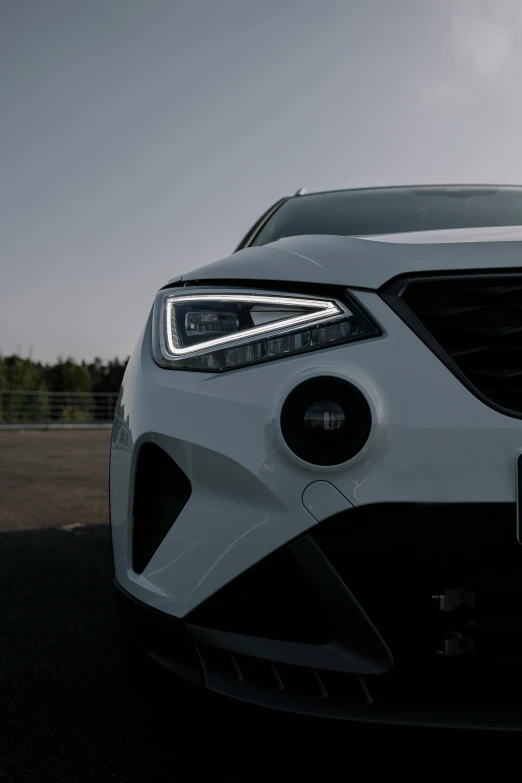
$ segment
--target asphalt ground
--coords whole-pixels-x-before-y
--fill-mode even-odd
[[[358,727],[348,723],[314,720],[253,709],[230,701],[220,702],[208,716],[182,714],[175,699],[160,712],[147,710],[134,700],[127,685],[118,644],[118,627],[113,592],[107,493],[109,433],[105,431],[0,433],[0,782],[43,781],[154,781],[347,780],[364,781],[399,777],[403,780],[482,780],[487,763],[493,763],[497,780],[519,779],[519,765],[511,766],[510,751],[522,747],[522,736],[391,727]]]

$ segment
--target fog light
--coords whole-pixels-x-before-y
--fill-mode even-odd
[[[337,377],[325,376],[311,379],[301,384],[291,391],[284,404],[281,413],[281,428],[284,439],[291,450],[304,461],[317,465],[337,465],[347,461],[357,454],[364,446],[369,436],[371,428],[371,413],[366,397],[352,384]]]
[[[304,416],[304,426],[313,430],[322,432],[337,431],[341,429],[345,423],[345,415],[341,406],[333,400],[322,400],[317,402],[313,402],[306,410]]]

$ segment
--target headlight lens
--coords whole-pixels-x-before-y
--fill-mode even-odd
[[[378,327],[352,302],[348,305],[338,299],[316,299],[311,297],[225,290],[190,290],[186,289],[160,291],[154,304],[153,354],[157,363],[164,368],[215,372],[224,371],[325,347],[375,336],[380,333]]]

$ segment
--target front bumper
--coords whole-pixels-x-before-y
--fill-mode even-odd
[[[403,504],[369,506],[348,512],[333,517],[281,548],[228,585],[180,621],[142,605],[120,589],[119,595],[125,627],[132,630],[134,643],[165,668],[215,692],[260,705],[310,715],[362,721],[506,730],[522,728],[522,613],[521,548],[513,537],[514,509],[513,504],[474,505]],[[453,591],[460,584],[474,600],[458,606],[441,606],[440,597]],[[458,637],[465,643],[473,638],[473,653],[448,656],[448,641]]]

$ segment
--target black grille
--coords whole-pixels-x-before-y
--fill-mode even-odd
[[[383,297],[473,392],[490,405],[511,415],[522,416],[522,274],[474,275],[403,280],[396,282],[382,292]]]

